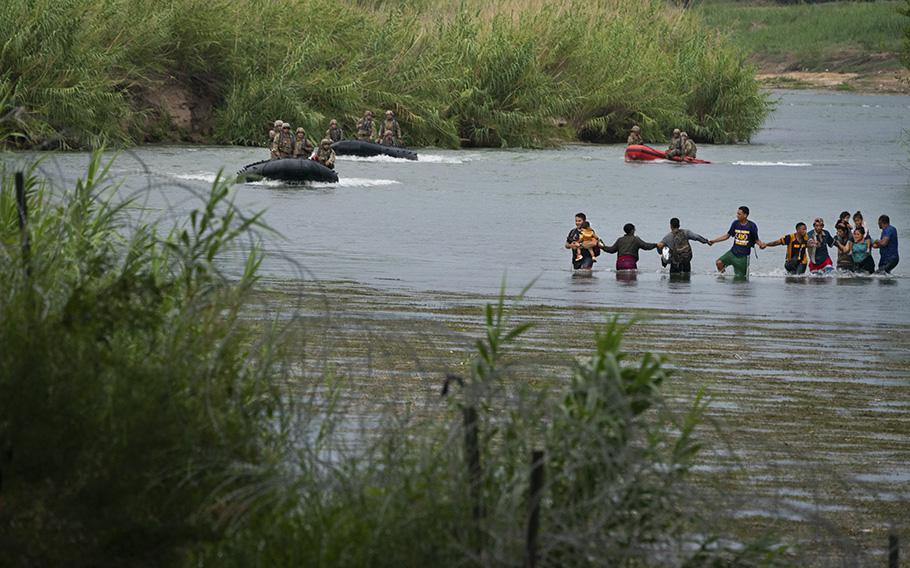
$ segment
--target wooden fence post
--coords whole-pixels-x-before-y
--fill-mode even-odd
[[[899,540],[896,533],[893,529],[889,534],[888,555],[888,564],[889,568],[899,568]]]
[[[530,482],[529,493],[529,511],[526,536],[525,568],[535,568],[537,560],[537,547],[540,519],[540,504],[544,481],[544,452],[540,450],[533,450],[531,456]]]
[[[25,192],[24,177],[23,172],[16,172],[15,177],[15,186],[19,225],[21,237],[21,243],[23,262],[27,277],[30,276],[30,242],[27,225],[28,219],[27,201]]]
[[[483,558],[483,533],[481,527],[481,522],[484,516],[484,511],[482,501],[482,474],[479,439],[479,419],[477,409],[472,406],[467,406],[462,409],[463,417],[465,453],[472,513],[471,541],[478,558]]]

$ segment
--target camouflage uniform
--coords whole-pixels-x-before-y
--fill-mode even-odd
[[[333,170],[336,157],[334,150],[329,146],[324,144],[320,144],[316,157],[321,164]]]
[[[400,144],[402,139],[401,130],[400,126],[398,122],[395,118],[387,118],[383,120],[380,126],[380,132],[384,133],[387,131],[391,131],[396,144]]]
[[[643,143],[643,139],[639,133],[632,131],[628,137],[627,141],[627,145],[639,145]]]
[[[371,141],[375,139],[376,135],[376,131],[374,119],[370,118],[363,118],[357,125],[357,139]]]
[[[697,148],[694,142],[688,137],[683,145],[683,156],[688,157],[695,158],[696,156]]]
[[[343,139],[343,132],[341,128],[336,126],[337,127],[330,127],[325,133],[325,138],[330,139],[334,143],[339,141]]]
[[[671,139],[670,144],[666,153],[667,157],[670,158],[683,155],[682,141],[680,136],[673,136]]]
[[[280,158],[292,157],[294,147],[293,138],[289,130],[282,129],[282,131],[276,135],[277,149]]]
[[[379,140],[379,144],[387,146],[396,146],[395,141],[392,132],[387,130],[384,134],[381,140]]]
[[[277,159],[279,158],[277,142],[276,138],[277,134],[276,134],[275,130],[269,130],[269,139],[270,159]]]
[[[294,142],[293,157],[302,157],[309,158],[314,148],[313,146],[304,134],[302,138],[299,137],[295,138]]]

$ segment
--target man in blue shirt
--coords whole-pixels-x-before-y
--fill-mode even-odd
[[[890,219],[888,215],[881,215],[878,220],[878,224],[882,232],[879,240],[874,241],[873,248],[878,248],[880,251],[880,258],[878,272],[883,273],[890,273],[899,264],[898,245],[898,237],[896,229],[890,225]]]
[[[728,232],[708,242],[709,245],[726,240],[733,236],[734,243],[731,249],[716,261],[716,265],[719,272],[723,273],[727,266],[733,265],[736,277],[748,277],[749,259],[753,247],[757,244],[762,248],[766,246],[759,238],[757,225],[748,219],[749,211],[748,206],[740,206],[737,211],[737,219],[733,221]]]

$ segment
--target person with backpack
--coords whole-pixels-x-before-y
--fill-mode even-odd
[[[673,217],[670,221],[670,231],[658,244],[658,248],[663,248],[665,247],[669,249],[669,261],[661,261],[665,265],[669,264],[670,268],[670,274],[682,274],[691,272],[691,262],[693,255],[690,240],[694,240],[701,243],[710,245],[708,239],[687,229],[680,229],[680,219]]]

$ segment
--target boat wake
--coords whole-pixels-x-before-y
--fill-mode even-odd
[[[372,156],[367,157],[350,155],[338,155],[336,161],[366,162],[405,163],[430,163],[461,164],[473,160],[477,156],[468,156],[460,157],[426,154],[420,154],[417,161],[413,160],[382,155]]]
[[[307,184],[312,187],[324,187],[328,188],[335,187],[368,187],[387,186],[401,183],[397,180],[385,179],[361,178],[349,178],[341,177],[337,183],[313,182]]]
[[[216,174],[212,173],[191,173],[189,174],[170,174],[172,177],[183,180],[192,181],[200,181],[210,183],[214,183],[216,178]],[[230,176],[224,176],[224,173],[222,178]]]
[[[362,178],[355,177],[349,178],[341,177],[338,182],[333,183],[325,182],[310,182],[290,183],[285,181],[264,179],[259,181],[247,182],[242,185],[265,187],[275,187],[302,186],[316,188],[351,187],[370,187],[391,185],[400,183],[399,181],[390,179],[384,179]],[[171,174],[172,177],[183,180],[192,181],[197,181],[209,183],[214,183],[216,177],[216,173],[190,173],[186,174]],[[223,179],[231,177],[223,175]],[[394,159],[394,161],[408,161],[402,160]]]
[[[732,165],[765,167],[808,167],[813,165],[811,163],[797,162],[776,162],[754,161],[737,161],[732,163]]]

